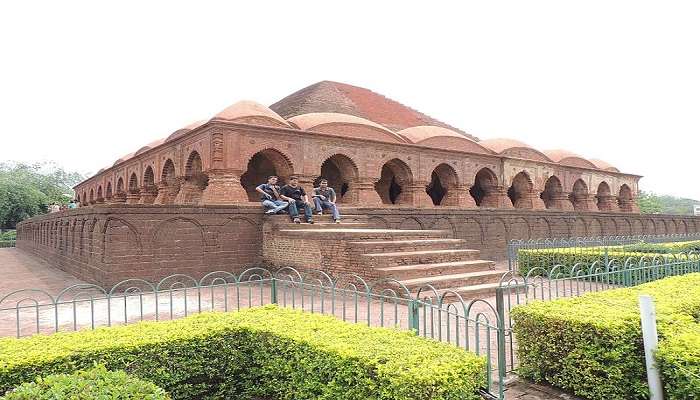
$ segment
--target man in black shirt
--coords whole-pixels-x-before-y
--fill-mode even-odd
[[[288,211],[294,223],[300,223],[299,212],[299,208],[303,208],[307,222],[313,225],[313,213],[306,193],[303,188],[300,187],[298,183],[298,178],[292,175],[289,179],[289,183],[280,189],[280,195],[282,199],[289,202]]]

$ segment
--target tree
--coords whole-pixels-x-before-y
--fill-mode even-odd
[[[680,215],[693,215],[693,206],[696,204],[700,204],[700,201],[695,200],[664,195],[659,195],[649,192],[640,191],[638,199],[639,206],[642,213],[654,213]]]
[[[652,194],[641,191],[638,198],[638,203],[640,210],[641,214],[656,214],[661,213],[663,209],[663,205],[658,197]]]
[[[48,205],[52,203],[65,204],[71,199],[73,191],[71,187],[84,178],[79,174],[74,172],[68,172],[54,163],[37,163],[33,164],[17,163],[0,163],[0,228],[13,228],[22,220],[47,211]]]

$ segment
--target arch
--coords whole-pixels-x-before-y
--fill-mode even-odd
[[[398,224],[397,229],[398,229],[421,230],[425,228],[423,224],[418,218],[414,217],[408,217],[406,218],[405,218]]]
[[[596,194],[597,204],[598,210],[603,211],[611,211],[610,204],[611,192],[610,187],[608,183],[603,180],[598,186]]]
[[[539,195],[544,202],[546,209],[564,209],[561,204],[563,193],[563,187],[561,182],[559,178],[553,175],[546,180],[545,186],[545,190]]]
[[[107,200],[111,200],[113,196],[113,192],[112,183],[111,181],[107,183],[105,197]]]
[[[168,158],[165,162],[162,169],[160,179],[161,182],[165,182],[166,184],[170,184],[176,177],[176,173],[174,164],[172,159]]]
[[[157,188],[155,184],[155,178],[153,168],[149,165],[145,169],[142,181],[141,194],[140,203],[145,204],[152,204],[157,196]]]
[[[96,201],[101,201],[103,198],[103,192],[102,185],[98,185]]]
[[[145,170],[143,180],[143,187],[153,187],[155,186],[155,182],[153,168],[149,165]]]
[[[91,187],[90,191],[89,200],[90,205],[91,204],[93,204],[95,200],[94,195],[94,191]]]
[[[426,192],[432,200],[434,205],[453,206],[457,206],[459,202],[457,190],[458,180],[457,173],[453,167],[445,163],[441,163],[431,172],[431,180],[426,188]]]
[[[530,198],[534,186],[530,177],[525,171],[521,171],[513,178],[512,183],[507,193],[514,207],[520,209],[528,209],[532,208],[532,202]]]
[[[159,204],[173,204],[180,188],[180,185],[176,175],[175,167],[172,159],[168,158],[165,162],[161,171],[159,184],[158,195],[154,201]]]
[[[124,182],[122,177],[119,177],[117,181],[116,189],[116,193],[119,194],[125,193],[124,192]]]
[[[413,174],[409,166],[403,161],[397,158],[394,158],[384,163],[381,169],[381,177],[375,185],[375,189],[379,195],[384,204],[410,204],[411,202],[406,189],[413,183]]]
[[[128,189],[129,193],[139,193],[138,178],[135,172],[133,172],[130,177],[129,180],[129,184]]]
[[[621,185],[618,197],[618,204],[621,212],[633,212],[634,210],[633,204],[634,200],[633,198],[632,191],[627,184]]]
[[[571,194],[568,197],[573,205],[575,211],[589,211],[588,203],[589,195],[588,186],[582,179],[578,179],[574,184]]]
[[[164,221],[157,226],[153,234],[154,254],[153,264],[162,272],[158,272],[160,278],[177,273],[189,274],[203,270],[205,242],[203,229],[197,221],[186,218],[178,217]],[[172,235],[176,230],[180,235]]]
[[[258,201],[260,196],[254,189],[259,185],[266,182],[268,176],[275,175],[279,177],[279,184],[283,184],[293,173],[293,166],[289,158],[285,154],[278,150],[273,148],[266,148],[254,154],[248,161],[246,171],[241,177],[241,185],[246,191],[250,201]]]
[[[184,181],[175,199],[176,204],[192,204],[197,205],[201,200],[204,191],[208,184],[208,177],[204,172],[202,159],[199,153],[194,149],[189,155],[185,167],[185,176]]]
[[[498,200],[495,195],[495,192],[499,185],[497,176],[490,168],[483,168],[478,171],[475,177],[474,184],[469,190],[470,194],[474,199],[478,207],[498,207]]]
[[[322,178],[328,180],[328,185],[334,189],[336,193],[338,203],[355,203],[358,201],[356,192],[354,186],[358,180],[359,172],[356,164],[349,156],[342,154],[334,154],[326,159],[321,165],[320,172],[321,175],[314,180],[314,186],[317,186]]]

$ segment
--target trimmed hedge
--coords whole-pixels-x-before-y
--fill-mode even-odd
[[[527,379],[546,382],[588,399],[643,399],[648,397],[638,301],[639,294],[650,294],[655,300],[659,333],[662,339],[659,355],[660,365],[664,376],[677,378],[664,380],[670,399],[697,399],[700,394],[694,387],[694,380],[686,386],[676,371],[679,365],[697,373],[700,357],[697,347],[690,347],[697,338],[678,336],[678,332],[688,332],[698,326],[695,321],[700,315],[700,274],[696,273],[664,279],[635,287],[587,294],[580,297],[543,302],[536,302],[513,308],[514,330],[518,343],[519,374]],[[672,389],[682,386],[689,389]]]
[[[0,400],[57,400],[61,399],[80,400],[108,399],[115,400],[141,399],[146,400],[171,400],[170,396],[162,389],[152,383],[128,376],[124,371],[109,371],[103,366],[99,366],[90,370],[77,372],[73,374],[50,375],[44,378],[38,378],[33,382],[23,384],[4,396],[0,396]]]
[[[700,324],[693,324],[672,335],[667,335],[666,339],[661,342],[656,357],[668,398],[673,399],[700,399]]]
[[[249,399],[258,398],[293,399],[477,399],[476,391],[485,385],[485,359],[451,345],[417,337],[413,332],[346,323],[333,317],[268,306],[236,312],[210,312],[172,321],[138,323],[133,325],[18,339],[0,339],[0,393],[38,376],[87,368],[97,362],[111,369],[119,369],[152,382],[167,391],[175,399]]]

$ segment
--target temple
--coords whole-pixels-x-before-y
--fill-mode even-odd
[[[74,188],[81,206],[108,203],[147,204],[189,204],[198,205],[237,204],[258,200],[253,188],[274,173],[283,180],[291,174],[299,175],[302,185],[311,185],[323,175],[341,196],[340,204],[369,207],[407,206],[412,207],[509,208],[542,210],[639,212],[635,201],[639,176],[625,173],[600,160],[590,160],[566,150],[537,150],[515,139],[496,139],[482,140],[369,90],[340,83],[324,81],[305,88],[267,107],[251,101],[239,101],[207,120],[193,123],[118,159]]]
[[[279,267],[292,266],[300,270],[322,270],[332,276],[360,276],[368,280],[390,278],[414,292],[426,287],[470,298],[488,296],[498,285],[509,242],[514,239],[682,234],[700,232],[700,217],[639,214],[636,199],[640,176],[621,172],[610,164],[563,150],[537,150],[516,139],[481,139],[371,91],[346,84],[324,81],[295,92],[268,107],[249,101],[237,102],[205,121],[193,123],[116,160],[74,188],[81,208],[32,218],[19,224],[17,246],[84,280],[108,286],[129,278],[155,282],[174,274],[192,277],[192,283],[215,270],[239,273],[253,266]],[[339,226],[323,216],[314,225],[292,224],[286,216],[265,216],[254,188],[270,175],[280,176],[282,183],[295,174],[308,190],[323,176],[337,192],[344,222]]]

